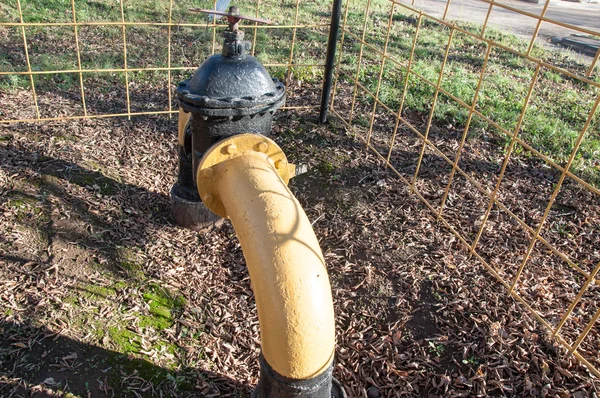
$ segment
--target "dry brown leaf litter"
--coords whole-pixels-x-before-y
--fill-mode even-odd
[[[25,396],[34,391],[90,393],[94,396],[241,396],[249,394],[258,376],[259,333],[253,296],[241,249],[229,224],[206,235],[183,230],[171,225],[168,191],[176,176],[175,119],[148,117],[62,122],[2,127],[0,191],[2,217],[0,282],[2,395]],[[435,221],[404,184],[386,172],[381,163],[338,126],[320,127],[313,124],[313,113],[280,112],[275,123],[275,138],[294,162],[308,165],[310,171],[294,180],[291,186],[312,220],[328,263],[337,316],[338,347],[335,374],[352,397],[378,393],[382,396],[597,396],[598,383],[574,358],[566,356],[541,327],[465,252],[455,238]],[[555,322],[581,280],[541,249],[525,272],[519,289]],[[495,211],[481,245],[498,268],[510,273],[517,249],[527,244],[527,233],[518,234],[507,216]],[[159,331],[141,325],[140,316],[151,313],[143,292],[153,283],[185,296],[185,305],[171,326]],[[573,226],[584,213],[589,220],[589,233],[574,232],[567,247],[580,258],[594,258],[594,220],[598,220],[598,204],[574,188],[563,202],[574,212]],[[476,225],[470,214],[482,206],[472,186],[459,179],[446,216],[467,236]],[[121,363],[150,366],[152,375],[166,369],[170,377],[141,375],[135,366],[122,368],[103,362],[125,345],[95,331],[123,327],[139,344],[135,353],[120,358]],[[589,290],[573,318],[565,324],[564,336],[575,336],[598,304],[597,290]],[[540,176],[528,166],[510,180],[515,189],[507,191],[507,202],[522,203],[516,193]],[[421,170],[431,199],[440,196],[434,157]],[[415,148],[408,142],[392,161],[409,166]],[[596,327],[582,348],[592,357],[597,350],[599,333]],[[116,282],[125,282],[109,297],[85,293],[93,287],[113,288]]]

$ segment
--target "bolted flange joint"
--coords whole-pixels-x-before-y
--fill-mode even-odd
[[[197,171],[196,180],[199,194],[206,207],[214,213],[227,219],[227,213],[220,199],[215,185],[219,182],[219,173],[225,169],[228,161],[234,158],[244,156],[262,156],[269,160],[269,163],[281,178],[286,185],[295,173],[295,165],[288,163],[286,156],[278,145],[272,140],[264,136],[253,134],[238,134],[218,142],[209,148],[200,160]]]

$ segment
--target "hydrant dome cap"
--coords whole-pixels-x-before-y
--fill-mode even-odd
[[[237,58],[225,57],[219,54],[210,57],[197,69],[192,78],[181,83],[178,88],[178,96],[184,109],[189,107],[196,109],[200,108],[209,109],[245,108],[269,105],[278,105],[274,108],[280,107],[285,95],[285,89],[282,83],[272,78],[262,64],[254,57],[247,55]]]

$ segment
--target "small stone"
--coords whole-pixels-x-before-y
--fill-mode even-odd
[[[53,386],[57,384],[53,378],[51,377],[47,378],[43,381],[43,384],[45,384],[49,386]]]
[[[372,386],[368,388],[367,393],[367,397],[370,398],[378,398],[380,397],[380,393],[377,387],[373,386]]]

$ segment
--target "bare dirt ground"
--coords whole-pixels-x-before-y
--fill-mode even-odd
[[[142,117],[11,125],[0,127],[0,395],[9,397],[86,396],[247,396],[257,381],[259,345],[258,322],[250,283],[240,247],[230,224],[201,235],[172,225],[168,193],[176,177],[176,118]],[[438,223],[412,193],[334,119],[329,126],[316,126],[314,112],[283,111],[277,115],[273,134],[291,161],[308,165],[308,172],[295,178],[290,185],[307,212],[325,253],[334,295],[338,341],[335,374],[353,397],[378,396],[543,396],[580,397],[597,396],[600,383],[572,357],[567,355],[547,334],[463,248],[450,232]],[[559,202],[547,236],[561,238],[583,264],[595,265],[599,203],[571,185]],[[582,280],[540,248],[523,278],[520,290],[556,323]],[[504,195],[513,210],[534,224],[557,175],[523,156],[512,163]],[[529,236],[500,212],[494,213],[481,250],[502,273],[512,274]],[[472,187],[460,179],[452,193],[448,217],[467,235],[474,233],[483,203]],[[469,143],[465,162],[481,179],[496,172],[502,149],[495,149],[491,137]],[[439,199],[444,167],[437,156],[427,155],[419,183],[431,200]],[[572,340],[599,305],[597,287],[592,287],[563,331]],[[401,131],[393,159],[395,166],[409,175],[420,150],[415,140]],[[454,148],[460,132],[442,125],[431,134],[445,148]],[[295,87],[289,94],[294,101],[315,103],[319,91]],[[596,326],[581,349],[589,358],[597,357],[599,332]],[[389,139],[386,120],[378,117],[374,143],[381,146]],[[47,96],[45,103],[64,110],[70,99]],[[2,105],[18,116],[19,104],[5,101]],[[571,238],[555,233],[558,223]]]

